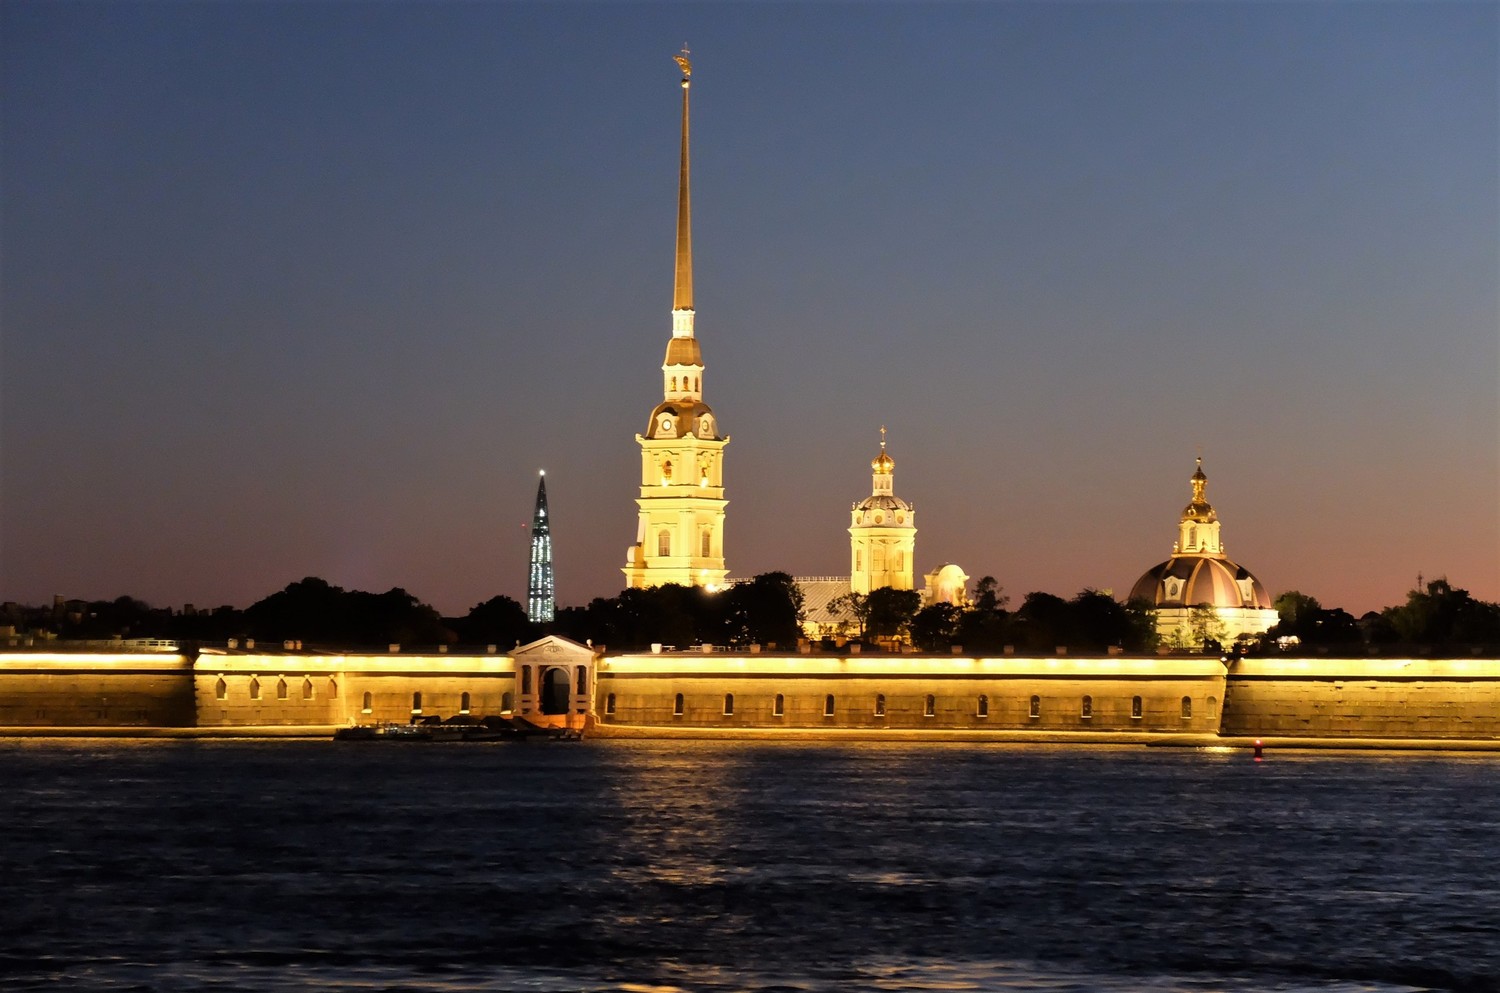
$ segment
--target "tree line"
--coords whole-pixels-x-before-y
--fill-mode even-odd
[[[1060,645],[1077,652],[1148,651],[1158,647],[1154,619],[1148,603],[1118,601],[1107,593],[1087,588],[1069,599],[1043,592],[1027,593],[1016,608],[991,576],[978,580],[971,603],[922,605],[917,591],[886,589],[840,595],[809,617],[802,591],[788,573],[772,571],[717,591],[673,585],[627,590],[582,606],[560,608],[552,625],[533,625],[518,602],[502,595],[477,603],[463,616],[446,617],[402,588],[379,593],[342,589],[314,576],[297,581],[242,610],[228,606],[200,612],[153,607],[128,595],[101,601],[66,601],[34,607],[6,604],[0,610],[0,624],[33,639],[102,640],[117,638],[162,638],[189,645],[247,638],[340,648],[495,644],[503,651],[549,632],[620,651],[646,650],[654,643],[681,649],[703,644],[734,646],[763,645],[794,651],[809,620],[838,641],[890,646],[899,640],[926,652],[945,652],[957,647],[970,654],[1053,652]],[[1219,645],[1210,636],[1206,649],[1265,654],[1305,647],[1347,652],[1402,645],[1440,650],[1500,647],[1500,605],[1480,600],[1442,578],[1425,583],[1420,578],[1403,603],[1357,617],[1293,589],[1275,599],[1280,623],[1258,639],[1236,645]],[[1212,608],[1202,608],[1195,622],[1213,633]]]

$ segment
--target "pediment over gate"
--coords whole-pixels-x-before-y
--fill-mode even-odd
[[[550,635],[514,649],[510,654],[518,664],[552,664],[587,665],[595,659],[596,654],[593,648],[559,636]]]

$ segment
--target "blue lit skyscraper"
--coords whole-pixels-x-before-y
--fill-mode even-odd
[[[532,527],[528,601],[528,618],[533,624],[549,623],[554,620],[555,608],[555,586],[552,559],[549,517],[545,484],[545,472],[541,470]]]

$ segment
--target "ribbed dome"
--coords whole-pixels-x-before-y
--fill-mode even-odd
[[[1217,608],[1250,607],[1268,609],[1272,607],[1271,599],[1261,582],[1250,572],[1227,558],[1193,555],[1178,555],[1148,570],[1133,586],[1130,597],[1161,607],[1211,606]]]
[[[901,498],[888,494],[877,494],[866,498],[854,506],[856,511],[876,510],[896,511],[895,510],[907,511],[911,509],[909,504]]]
[[[646,438],[678,438],[692,435],[717,439],[717,424],[710,407],[705,403],[688,400],[667,400],[657,405],[652,411],[645,434]],[[708,428],[707,433],[702,429],[706,419]]]

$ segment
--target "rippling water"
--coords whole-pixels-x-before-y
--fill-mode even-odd
[[[376,990],[781,991],[946,990],[1007,991],[1500,990],[1500,756],[1282,753],[1256,765],[1242,752],[986,745],[856,745],[672,742],[464,745],[279,742],[0,740],[0,987],[18,990]]]

